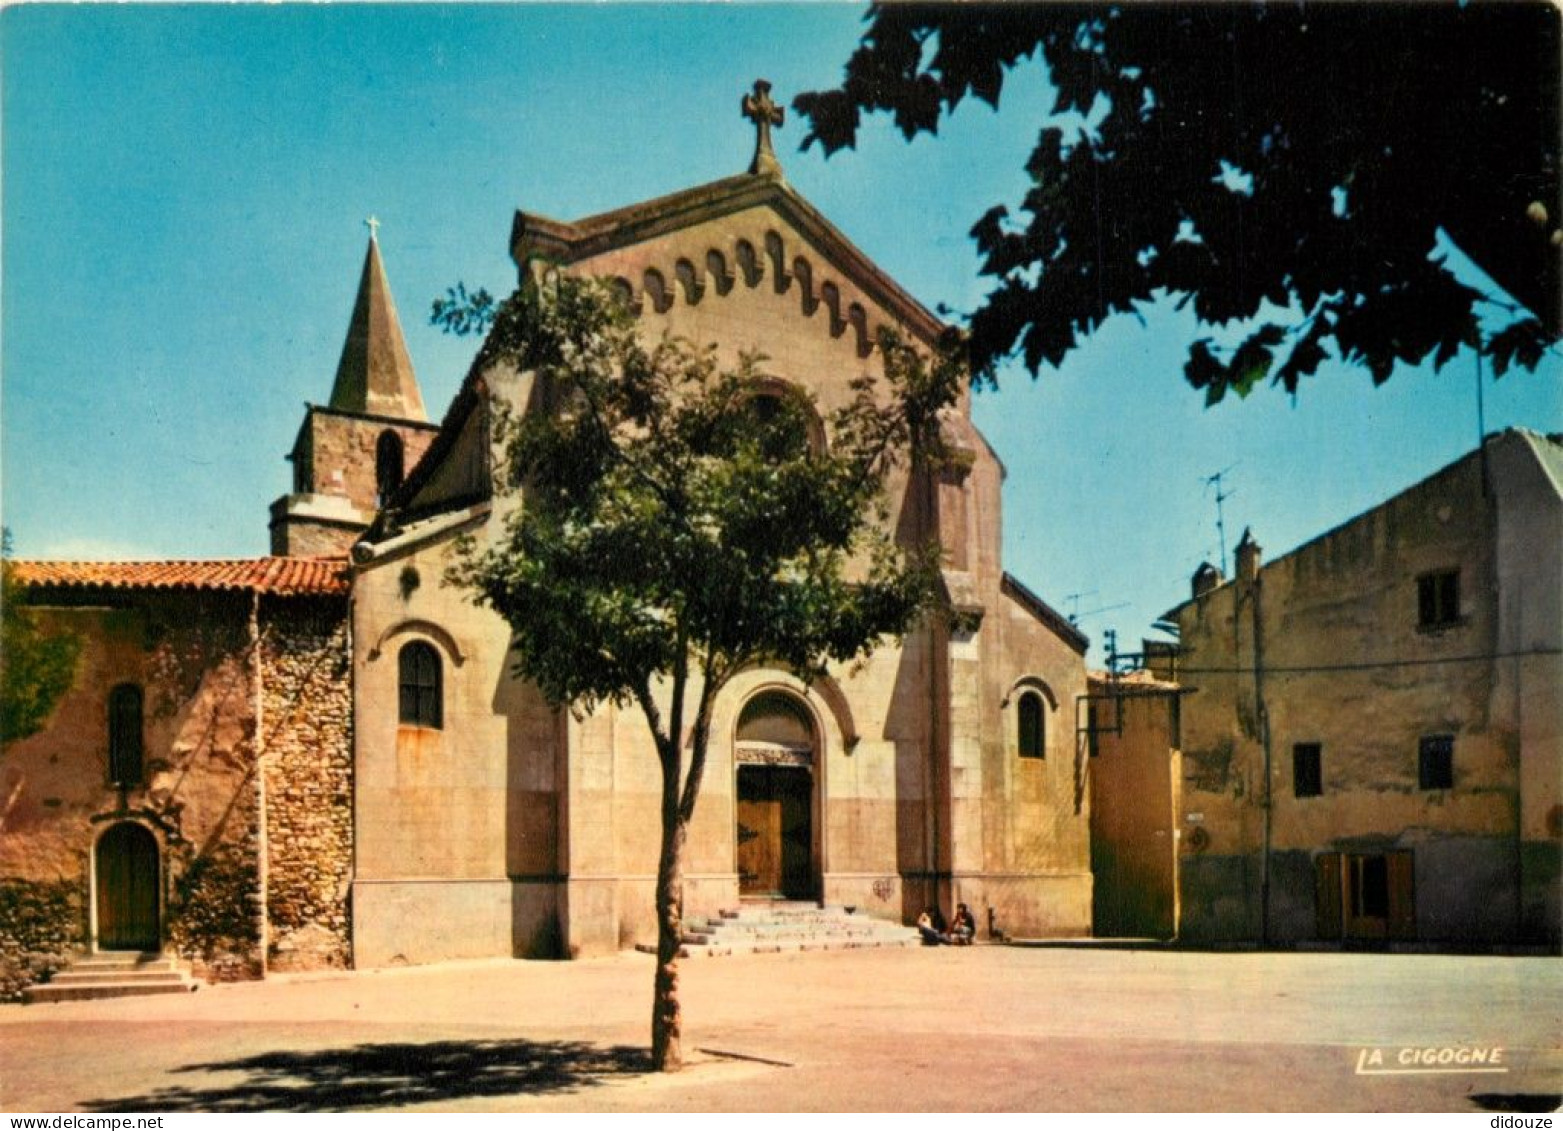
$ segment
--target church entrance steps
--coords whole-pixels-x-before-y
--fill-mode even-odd
[[[107,952],[82,957],[53,976],[48,982],[28,987],[23,991],[23,1002],[30,1004],[134,996],[193,992],[197,987],[176,965],[173,960],[154,954]]]
[[[892,922],[849,913],[843,908],[801,903],[746,904],[735,910],[723,910],[718,917],[686,920],[680,956],[692,957],[801,951],[920,946],[918,931]],[[653,953],[656,947],[642,943],[636,949]]]

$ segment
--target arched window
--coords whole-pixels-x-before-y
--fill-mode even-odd
[[[806,393],[799,389],[776,380],[764,379],[744,400],[738,422],[744,434],[758,443],[762,453],[768,460],[780,462],[812,453],[823,453],[825,446],[825,434],[821,423]]]
[[[438,729],[442,727],[442,681],[439,655],[431,645],[422,641],[413,641],[404,646],[399,652],[399,719],[401,724]]]
[[[123,787],[139,784],[143,779],[143,693],[138,685],[126,683],[115,686],[110,692],[108,702],[109,778],[112,783]]]
[[[388,428],[379,437],[376,447],[376,476],[378,505],[384,506],[404,480],[404,447],[400,436]]]
[[[1045,706],[1041,695],[1035,691],[1025,691],[1020,696],[1017,707],[1019,756],[1025,758],[1045,758]]]
[[[801,751],[811,751],[814,744],[814,731],[813,722],[806,708],[791,695],[781,692],[765,692],[754,697],[744,706],[739,719],[736,738],[739,743],[763,744]]]

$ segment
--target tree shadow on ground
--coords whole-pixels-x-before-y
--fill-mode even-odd
[[[473,1040],[406,1044],[373,1044],[307,1051],[278,1051],[240,1059],[188,1065],[175,1069],[174,1073],[242,1074],[242,1078],[159,1088],[144,1094],[91,1101],[81,1106],[88,1112],[156,1111],[167,1112],[307,1112],[376,1109],[482,1097],[568,1093],[602,1084],[608,1079],[648,1073],[652,1067],[647,1050],[622,1046],[606,1047],[572,1041]]]
[[[1527,1113],[1540,1113],[1557,1111],[1563,1102],[1563,1094],[1553,1093],[1482,1093],[1469,1096],[1470,1101],[1479,1109],[1491,1111],[1509,1111]]]

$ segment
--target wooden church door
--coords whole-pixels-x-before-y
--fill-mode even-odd
[[[96,900],[98,949],[103,950],[155,951],[160,949],[159,910],[159,855],[156,840],[147,829],[135,823],[122,823],[108,830],[99,840],[96,851]]]
[[[740,766],[738,776],[737,829],[737,859],[741,895],[763,897],[809,898],[813,893],[812,862],[812,784],[810,772],[801,768],[764,766]]]

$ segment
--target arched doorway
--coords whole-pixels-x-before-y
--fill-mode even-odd
[[[160,949],[159,908],[160,871],[159,850],[155,837],[144,826],[125,821],[108,829],[98,841],[95,855],[97,942],[99,950],[156,951]]]
[[[814,857],[814,771],[818,747],[812,715],[796,697],[781,691],[765,691],[751,699],[741,711],[736,734],[735,759],[737,764],[736,855],[741,897],[805,899],[816,896]]]

